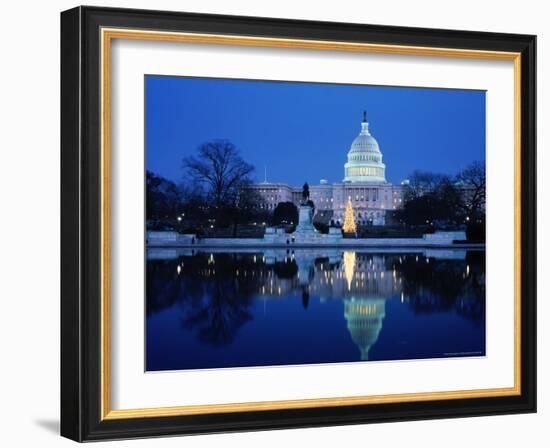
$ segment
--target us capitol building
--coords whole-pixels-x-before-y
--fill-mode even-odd
[[[403,200],[406,181],[399,185],[394,185],[386,181],[385,172],[386,167],[382,160],[382,154],[378,143],[372,135],[364,112],[359,135],[353,141],[347,155],[347,161],[344,166],[344,177],[342,182],[331,184],[322,178],[319,184],[309,186],[311,199],[315,206],[316,217],[320,214],[325,217],[327,221],[338,225],[343,223],[345,210],[347,202],[351,200],[357,225],[385,225],[387,212],[401,207]],[[298,206],[302,200],[302,187],[279,183],[266,182],[254,184],[249,187],[257,192],[261,197],[263,201],[262,207],[272,211],[281,202],[291,202]]]

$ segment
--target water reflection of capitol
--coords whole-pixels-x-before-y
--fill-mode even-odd
[[[362,360],[367,360],[370,348],[377,340],[382,327],[385,314],[385,299],[402,292],[402,280],[397,274],[395,269],[387,270],[384,256],[373,256],[361,255],[357,256],[355,252],[344,252],[342,267],[350,296],[344,299],[344,315],[347,322],[347,327],[353,341],[360,351]],[[337,283],[341,288],[341,282]]]
[[[345,324],[351,340],[358,349],[357,358],[365,360],[378,357],[381,351],[374,353],[372,349],[380,338],[386,315],[386,300],[392,298],[405,304],[416,313],[454,312],[476,324],[484,322],[484,252],[420,249],[404,253],[397,250],[358,253],[350,250],[324,248],[276,249],[251,249],[229,252],[213,248],[206,250],[162,248],[148,251],[148,306],[153,310],[163,309],[178,303],[208,318],[212,315],[217,321],[204,324],[215,327],[221,318],[224,330],[236,331],[242,323],[231,323],[235,316],[246,316],[256,297],[264,300],[264,307],[270,301],[293,299],[284,309],[293,314],[297,296],[301,297],[304,308],[310,307],[310,296],[316,299],[311,310],[315,316],[320,312],[319,303],[336,300],[343,303],[334,320]],[[299,319],[309,319],[307,315],[298,312]],[[286,319],[282,314],[276,313],[276,319]]]
[[[351,338],[360,351],[361,360],[367,360],[370,348],[376,343],[383,325],[386,299],[398,295],[403,299],[402,290],[402,277],[392,266],[387,266],[385,255],[360,254],[347,252],[336,252],[329,257],[315,258],[315,254],[300,253],[281,256],[266,253],[262,261],[267,265],[295,265],[297,269],[296,275],[285,278],[277,275],[277,269],[268,271],[266,280],[260,287],[259,296],[270,298],[286,295],[300,289],[303,293],[319,296],[321,302],[330,299],[342,299],[344,307],[344,315]],[[238,275],[250,275],[250,273],[243,271]]]
[[[367,299],[351,300],[345,299],[345,318],[347,322],[347,327],[354,343],[359,349],[361,353],[361,360],[367,360],[369,351],[371,347],[377,340],[382,327],[385,314],[385,299]]]

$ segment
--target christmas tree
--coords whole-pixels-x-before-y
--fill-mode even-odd
[[[356,226],[355,222],[354,213],[351,201],[351,198],[348,198],[348,201],[346,207],[344,219],[343,230],[344,233],[356,233]]]

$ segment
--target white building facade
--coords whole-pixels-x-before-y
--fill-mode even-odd
[[[321,213],[328,215],[332,224],[343,224],[344,216],[347,201],[351,200],[357,225],[386,225],[386,212],[398,209],[402,206],[405,188],[401,185],[394,185],[386,181],[385,172],[385,166],[378,142],[370,133],[369,125],[364,112],[360,133],[353,141],[347,155],[347,161],[344,166],[344,177],[342,182],[330,184],[323,179],[317,184],[309,184],[310,198],[314,202],[316,214]],[[298,206],[302,200],[302,186],[292,186],[282,183],[264,182],[250,186],[261,196],[263,202],[262,206],[272,212],[280,202],[291,202]]]

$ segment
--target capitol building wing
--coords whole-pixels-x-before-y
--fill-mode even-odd
[[[344,165],[344,176],[341,182],[330,184],[322,178],[318,184],[310,184],[310,199],[314,202],[316,214],[322,213],[328,215],[334,224],[343,224],[344,214],[347,202],[351,200],[357,225],[386,225],[386,212],[402,207],[404,191],[403,185],[394,185],[386,181],[386,167],[383,161],[383,156],[378,143],[369,130],[369,124],[364,112],[359,134],[353,141],[347,153],[347,161]],[[262,198],[262,207],[272,211],[281,202],[292,202],[298,206],[302,198],[302,187],[289,185],[284,183],[274,183],[265,181],[248,187],[255,190]]]

